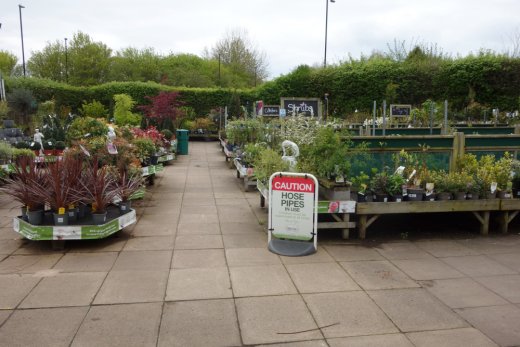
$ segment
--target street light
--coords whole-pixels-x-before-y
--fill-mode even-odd
[[[328,113],[328,98],[329,94],[327,93],[324,94],[325,104],[325,115],[324,119],[325,123],[327,121]]]
[[[326,0],[326,14],[325,33],[325,40],[324,59],[324,67],[326,67],[327,59],[327,40],[328,22],[328,9],[329,1],[332,3],[335,3],[335,0],[330,0]]]
[[[22,54],[23,70],[24,78],[26,75],[26,70],[25,63],[24,48],[23,31],[22,18],[22,14],[21,9],[25,7],[19,4],[19,12],[20,24],[21,36],[22,50]]]
[[[68,60],[67,43],[67,38],[64,38],[65,44],[65,73],[66,83],[68,83]]]

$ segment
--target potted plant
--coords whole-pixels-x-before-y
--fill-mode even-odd
[[[450,181],[449,180],[449,173],[444,170],[435,171],[431,172],[431,178],[434,184],[435,189],[436,193],[436,200],[448,200],[452,199],[452,195],[451,190],[452,190]]]
[[[4,141],[0,141],[0,165],[9,163],[11,160],[13,149],[13,147],[9,143]]]
[[[351,198],[357,197],[354,201],[361,202],[373,202],[373,195],[371,190],[369,187],[370,182],[370,178],[365,172],[361,171],[358,175],[350,178],[351,184]]]
[[[448,181],[448,188],[452,194],[454,200],[465,200],[468,189],[472,182],[472,177],[465,172],[450,172],[447,177]]]
[[[388,185],[388,174],[385,170],[375,174],[372,178],[370,182],[370,186],[371,186],[374,192],[375,196],[375,200],[378,202],[387,202],[389,197],[387,189]]]
[[[131,199],[132,195],[142,188],[144,181],[140,170],[131,167],[119,169],[117,173],[117,178],[115,181],[115,195],[116,199],[120,200],[119,205],[119,209],[121,214],[129,212],[131,208]]]
[[[497,197],[503,199],[512,197],[512,180],[513,164],[513,160],[510,154],[507,152],[500,159],[495,162],[495,175],[497,186]]]
[[[83,162],[81,159],[73,157],[66,157],[62,160],[48,163],[44,170],[43,186],[39,188],[38,194],[43,197],[49,203],[54,214],[54,221],[55,225],[67,225],[69,221],[68,218],[67,207],[78,202],[80,200],[82,192],[77,189],[81,174]]]
[[[13,166],[14,172],[10,177],[5,177],[4,180],[6,184],[0,187],[0,190],[22,204],[22,217],[27,219],[30,223],[36,225],[41,224],[43,216],[43,203],[42,196],[38,193],[46,187],[41,187],[44,181],[42,175],[42,171],[37,168],[32,156],[21,156]]]
[[[65,150],[66,146],[64,141],[56,141],[55,144],[55,155],[62,155],[64,150]]]
[[[135,138],[132,142],[132,143],[136,148],[136,153],[143,166],[148,166],[150,163],[150,158],[155,152],[155,146],[152,140],[148,138],[140,137],[142,138]]]
[[[485,155],[480,158],[478,162],[478,166],[476,175],[482,183],[483,189],[481,193],[481,198],[486,199],[492,199],[496,198],[498,184],[496,180],[495,158],[494,155]]]
[[[110,174],[107,166],[99,166],[99,161],[95,157],[93,162],[88,164],[85,169],[83,178],[80,184],[84,187],[83,192],[86,198],[90,200],[92,204],[92,216],[94,224],[105,224],[107,217],[107,206],[112,203],[117,194],[114,188],[114,176]]]
[[[54,155],[54,146],[55,148],[54,142],[55,142],[53,138],[43,141],[43,151],[45,156],[49,156]]]
[[[390,196],[392,200],[393,201],[397,202],[401,202],[403,198],[403,187],[405,187],[406,181],[404,177],[401,174],[397,173],[393,173],[395,174],[388,175],[387,178],[387,182],[386,191]]]
[[[40,143],[36,142],[31,142],[29,146],[30,149],[34,152],[36,157],[40,156],[40,155],[42,151]]]

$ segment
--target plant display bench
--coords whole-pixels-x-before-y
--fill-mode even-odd
[[[253,168],[248,168],[242,165],[241,161],[237,158],[236,157],[233,161],[237,171],[237,178],[243,178],[244,190],[247,192],[252,190],[250,189],[252,189],[256,188],[257,184],[257,180],[256,179],[253,175]]]
[[[13,218],[13,229],[27,239],[40,241],[45,240],[53,241],[53,247],[59,242],[67,240],[75,240],[98,239],[105,238],[136,222],[136,213],[134,209],[130,209],[130,211],[120,216],[118,207],[112,206],[107,211],[107,222],[103,224],[97,225],[89,224],[93,221],[87,217],[80,222],[72,223],[65,226],[57,226],[45,223],[41,225],[33,225],[25,221],[20,217]]]
[[[143,177],[146,177],[147,180],[150,185],[153,185],[154,183],[155,178],[155,174],[164,170],[164,167],[162,163],[158,163],[160,164],[146,166],[141,168]]]
[[[356,226],[355,222],[350,221],[351,214],[355,213],[357,202],[353,201],[338,201],[318,200],[318,214],[325,214],[332,217],[333,221],[327,222],[318,222],[318,230],[323,229],[342,229],[342,239],[348,239],[349,237],[350,229],[354,229]],[[260,207],[265,207],[266,200],[269,201],[269,191],[268,186],[257,180],[257,188],[260,193]]]
[[[500,212],[498,216],[498,221],[500,225],[500,230],[503,234],[508,232],[509,223],[519,214],[520,210],[520,199],[500,199]]]
[[[168,153],[159,157],[158,160],[159,163],[168,163],[176,158],[175,153],[171,152],[172,153]]]
[[[462,212],[469,212],[473,214],[480,223],[480,234],[487,235],[489,231],[489,225],[490,215],[492,211],[500,211],[502,199],[487,199],[485,200],[460,200],[438,201],[417,201],[395,202],[370,202],[357,204],[356,209],[356,214],[358,218],[358,230],[360,239],[365,239],[367,228],[382,215],[389,214],[429,213]],[[520,209],[520,204],[516,204],[516,209]],[[509,219],[508,224],[510,220],[509,217],[503,217]]]

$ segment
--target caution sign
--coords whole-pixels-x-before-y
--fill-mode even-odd
[[[305,248],[307,253],[312,248],[314,253],[317,246],[317,218],[318,186],[316,178],[312,174],[290,173],[279,172],[272,175],[270,179],[269,210],[269,239],[270,243],[269,247],[273,252],[273,246],[283,244],[284,248],[289,248],[291,252],[301,248]],[[304,255],[302,254],[282,254],[285,255]],[[279,248],[276,253],[281,254]],[[296,242],[294,241],[307,241],[305,242]]]

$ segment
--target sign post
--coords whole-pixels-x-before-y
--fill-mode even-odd
[[[317,218],[318,196],[318,184],[316,179],[312,174],[285,172],[276,172],[270,177],[269,186],[269,206],[268,247],[271,252],[282,255],[289,256],[302,256],[312,254],[317,251]]]

